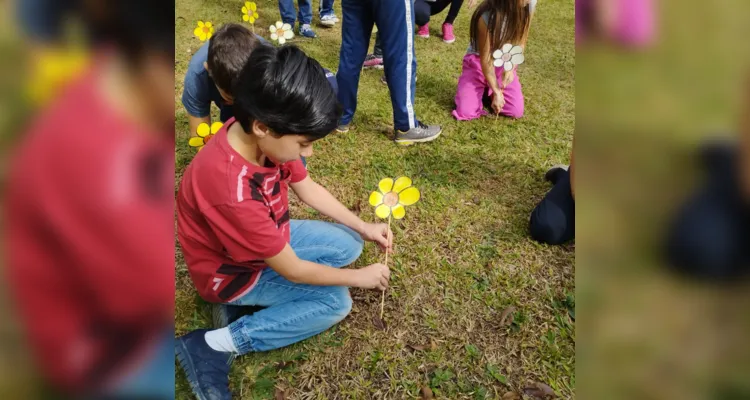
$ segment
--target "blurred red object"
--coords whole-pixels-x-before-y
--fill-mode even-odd
[[[164,132],[153,131],[126,119],[101,92],[99,82],[106,78],[93,69],[31,126],[23,144],[18,148],[11,164],[7,187],[8,273],[9,287],[33,350],[46,375],[59,385],[74,391],[95,387],[124,370],[148,348],[148,343],[164,330],[166,321],[172,320],[174,291],[173,248],[173,142],[165,139]]]

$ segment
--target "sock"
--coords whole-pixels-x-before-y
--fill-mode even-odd
[[[239,353],[233,342],[230,331],[228,326],[224,328],[218,329],[206,332],[205,339],[208,345],[214,350],[222,352],[226,352]]]

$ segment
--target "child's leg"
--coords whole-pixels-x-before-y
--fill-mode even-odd
[[[529,230],[532,238],[540,242],[552,245],[557,245],[562,244],[574,238],[575,234],[575,201],[573,197],[570,179],[570,173],[567,171],[560,171],[561,177],[556,183],[554,187],[546,194],[544,198],[535,208],[531,214],[529,225]]]
[[[334,14],[333,6],[334,4],[334,0],[321,0],[320,3],[319,12],[319,16],[330,15]]]
[[[298,0],[298,9],[299,7],[298,19],[300,22],[300,24],[308,24],[308,25],[312,23],[312,5],[311,0]]]
[[[521,118],[524,113],[524,98],[519,78],[515,69],[512,74],[514,74],[512,82],[503,89],[503,95],[505,100],[505,104],[500,114],[506,116],[513,118]],[[498,84],[502,85],[504,74],[504,70],[501,68],[496,68],[496,73]]]
[[[363,63],[366,57],[374,21],[371,7],[358,0],[341,0],[342,12],[342,42],[340,50],[339,65],[336,75],[339,90],[338,99],[344,108],[340,123],[345,126],[351,122],[356,111],[358,87]]]
[[[456,108],[451,114],[458,120],[470,120],[475,119],[487,114],[482,105],[482,96],[486,88],[486,82],[482,72],[479,57],[475,54],[466,54],[463,61],[462,73],[458,80],[457,91],[455,99]]]
[[[377,33],[376,34],[376,38],[373,50],[373,54],[377,57],[378,57],[382,58],[383,56],[382,42],[381,37],[379,32]]]
[[[296,12],[294,4],[294,0],[278,0],[280,14],[282,19],[282,22],[287,23],[294,27],[296,16]]]
[[[292,283],[269,268],[264,270],[258,283],[248,294],[233,304],[238,305],[254,305],[268,307],[251,315],[240,318],[228,326],[233,342],[240,354],[270,350],[287,346],[323,332],[345,318],[351,310],[352,302],[348,288],[335,286],[317,286]],[[291,225],[291,245],[297,255],[303,259],[339,268],[350,264],[358,258],[362,251],[363,241],[359,235],[344,226],[318,221],[300,221],[292,220]]]

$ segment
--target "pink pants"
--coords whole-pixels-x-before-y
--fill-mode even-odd
[[[451,114],[458,120],[472,120],[488,114],[483,105],[482,99],[486,89],[492,95],[482,71],[480,60],[478,54],[466,54],[463,60],[462,73],[458,80],[457,93],[455,98],[456,108]],[[524,99],[518,75],[514,69],[514,80],[502,90],[505,100],[505,104],[501,112],[502,115],[514,118],[522,118],[524,111]],[[504,69],[500,68],[495,68],[498,84],[502,85]]]

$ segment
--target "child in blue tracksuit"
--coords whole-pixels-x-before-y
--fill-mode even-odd
[[[358,85],[363,63],[366,57],[373,26],[377,24],[384,50],[384,66],[393,108],[395,133],[394,142],[404,145],[431,141],[437,138],[441,132],[440,126],[427,126],[417,119],[414,108],[416,73],[417,64],[414,49],[414,12],[412,0],[342,0],[343,21],[342,28],[342,41],[337,79],[339,90],[338,98],[345,110],[339,124],[338,132],[347,132],[356,110]]]

